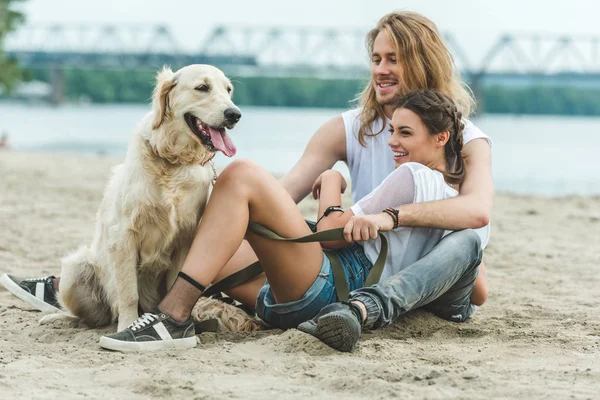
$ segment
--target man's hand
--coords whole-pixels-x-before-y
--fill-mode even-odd
[[[341,180],[341,184],[340,193],[344,193],[347,187],[347,182],[343,177],[340,172],[333,170],[328,170],[324,172],[317,178],[312,187],[312,194],[314,199],[319,199],[321,190],[321,185],[322,187],[324,181],[326,186],[327,184],[331,181]]]
[[[347,222],[344,228],[344,237],[347,242],[363,241],[377,238],[379,232],[384,232],[392,230],[394,225],[394,222],[388,214],[384,213],[361,216],[354,216]]]

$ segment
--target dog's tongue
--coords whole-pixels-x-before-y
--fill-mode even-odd
[[[236,154],[237,149],[230,138],[227,134],[224,128],[218,129],[208,127],[209,132],[213,146],[218,150],[222,151],[226,156],[231,157]]]

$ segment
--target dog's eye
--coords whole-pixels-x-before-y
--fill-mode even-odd
[[[210,90],[209,86],[205,84],[201,84],[200,86],[196,87],[196,90],[204,92],[208,92]]]
[[[231,87],[227,87],[227,92],[230,93],[232,92],[232,88]]]

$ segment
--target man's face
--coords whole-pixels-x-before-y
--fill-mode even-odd
[[[382,30],[377,36],[374,42],[371,58],[371,64],[372,82],[378,103],[384,106],[390,106],[397,102],[404,94],[402,78],[404,73],[403,68],[397,58],[396,50],[387,33]]]

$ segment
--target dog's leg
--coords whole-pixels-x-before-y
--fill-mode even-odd
[[[157,307],[160,302],[166,293],[166,289],[164,286],[164,276],[165,274],[158,271],[154,271],[150,268],[143,271],[138,271],[138,283],[139,305],[142,312],[147,312]]]
[[[118,331],[125,329],[138,318],[138,304],[139,300],[137,276],[136,265],[137,267],[137,253],[134,249],[134,246],[119,246],[119,249],[115,251],[111,258],[113,262],[113,270],[115,271],[117,300],[118,320]]]
[[[166,271],[165,280],[167,292],[171,288],[177,277],[179,272],[180,272],[188,253],[187,249],[184,251],[179,249],[172,257],[172,263],[170,268]]]
[[[165,279],[166,287],[167,291],[171,288],[177,277],[181,269],[180,267],[172,266],[172,267],[168,269],[165,275]]]

